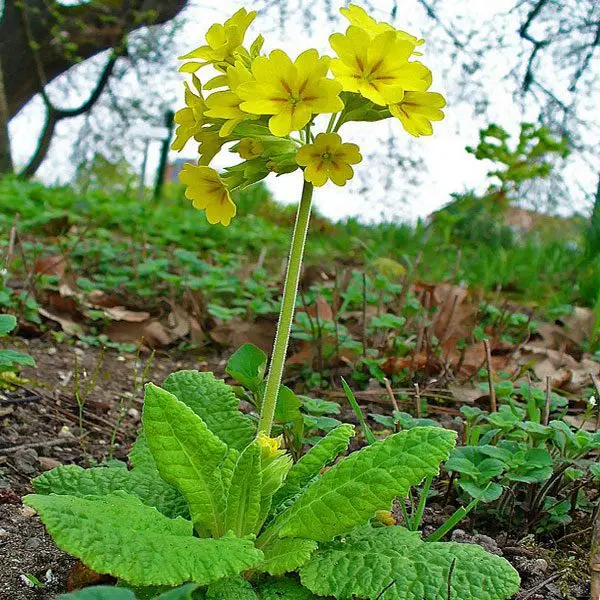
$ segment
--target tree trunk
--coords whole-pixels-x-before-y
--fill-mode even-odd
[[[9,116],[3,76],[3,71],[1,57],[0,58],[0,174],[11,173],[13,170],[13,165],[11,156],[9,132],[8,129]]]
[[[53,0],[5,0],[4,14],[0,26],[0,59],[4,66],[5,91],[9,118],[13,117],[31,98],[42,91],[44,84],[50,82],[73,66],[76,57],[70,55],[66,48],[71,48],[78,59],[86,59],[119,44],[128,32],[144,26],[167,22],[178,14],[187,4],[187,0],[93,0],[89,3],[72,6],[65,6]]]

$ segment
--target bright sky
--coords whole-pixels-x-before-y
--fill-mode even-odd
[[[410,220],[427,215],[449,201],[451,193],[484,186],[484,175],[487,167],[464,150],[465,145],[476,145],[479,129],[487,124],[484,120],[474,118],[471,107],[465,104],[447,106],[445,121],[435,124],[435,136],[427,138],[412,139],[394,119],[379,123],[359,123],[344,126],[340,132],[345,141],[351,141],[360,145],[364,157],[378,151],[392,130],[396,139],[397,148],[404,154],[421,153],[425,168],[419,173],[421,184],[408,193],[401,183],[415,175],[399,168],[391,174],[384,171],[374,158],[355,166],[358,175],[351,184],[341,189],[330,183],[316,193],[316,204],[322,213],[334,219],[357,215],[366,220],[394,219]],[[245,39],[249,42],[262,32],[266,39],[265,50],[281,47],[294,57],[308,47],[314,47],[323,53],[332,53],[328,43],[330,32],[344,30],[348,22],[340,16],[335,23],[327,21],[326,15],[316,15],[310,38],[299,19],[286,21],[284,33],[279,26],[276,11],[265,14],[259,14]],[[253,1],[242,3],[237,0],[222,0],[209,6],[201,0],[193,0],[183,15],[186,21],[183,31],[177,37],[177,48],[172,49],[174,55],[190,50],[202,44],[205,31],[212,22],[221,22],[242,6],[252,9]],[[522,118],[503,81],[505,62],[500,56],[490,62],[488,91],[492,102],[489,115],[508,130],[515,130]],[[40,109],[33,104],[10,124],[16,162],[24,162],[33,148],[32,123],[40,121]],[[458,10],[458,19],[469,19],[469,27],[475,28],[514,4],[513,0],[496,0],[492,2],[454,0],[465,10],[462,16]],[[446,92],[453,82],[443,81],[443,74],[448,62],[435,38],[428,37],[423,60],[434,72],[433,91]],[[419,37],[428,23],[422,7],[416,0],[402,0],[396,25]],[[58,173],[63,180],[73,167],[64,163],[67,156],[68,135],[52,151],[39,174],[45,181],[55,181]],[[296,173],[278,178],[270,177],[267,182],[277,200],[287,203],[297,202],[301,183],[301,173]],[[370,0],[376,7],[371,13],[379,20],[388,20],[393,0]],[[184,88],[172,81],[165,84],[164,94],[178,93],[182,102]],[[236,163],[236,155],[222,152],[215,165],[222,166]],[[390,174],[394,183],[389,191],[385,191],[381,179]],[[193,159],[194,144],[189,144],[181,155]],[[151,151],[150,166],[155,165],[158,149],[155,144]],[[333,7],[346,5],[338,0],[332,0]],[[161,93],[160,82],[154,82],[156,93]]]

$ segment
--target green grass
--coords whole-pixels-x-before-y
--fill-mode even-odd
[[[181,186],[168,186],[165,199],[155,202],[121,194],[92,191],[84,194],[68,187],[51,188],[6,177],[0,184],[0,249],[5,250],[16,209],[19,214],[18,230],[22,248],[13,255],[9,276],[17,279],[27,277],[37,257],[55,254],[66,256],[65,262],[82,292],[98,289],[122,296],[131,303],[144,305],[152,310],[162,298],[177,299],[185,289],[201,290],[214,316],[226,319],[236,315],[248,317],[275,312],[282,262],[288,250],[295,207],[283,207],[272,200],[265,188],[259,185],[237,196],[238,214],[230,227],[212,226],[184,199]],[[497,222],[494,233],[475,230],[464,235],[464,223],[459,228],[454,214],[451,219],[436,219],[432,225],[384,223],[366,226],[353,219],[335,225],[316,214],[311,225],[305,265],[318,265],[331,274],[350,264],[358,271],[377,272],[377,259],[386,258],[409,268],[420,254],[421,260],[413,279],[434,282],[451,281],[482,290],[489,298],[500,288],[509,298],[522,304],[549,308],[574,303],[597,305],[600,276],[598,265],[585,259],[582,244],[577,240],[534,234],[518,239]],[[14,309],[18,304],[18,288],[0,288],[0,308]],[[244,268],[255,263],[262,252],[267,254],[263,268],[255,269],[249,277],[240,276]],[[52,278],[41,277],[43,286],[55,284]],[[28,294],[31,316],[36,310]]]

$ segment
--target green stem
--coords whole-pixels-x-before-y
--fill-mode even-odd
[[[427,501],[430,488],[433,480],[433,476],[429,476],[426,480],[422,491],[416,513],[413,517],[412,530],[416,532],[419,528]]]
[[[279,389],[281,382],[293,318],[305,244],[310,218],[313,189],[313,185],[305,180],[296,218],[284,287],[282,303],[270,366],[258,428],[258,434],[270,435]]]

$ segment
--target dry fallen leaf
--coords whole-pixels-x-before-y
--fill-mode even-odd
[[[123,321],[140,323],[148,320],[151,316],[149,312],[135,311],[130,310],[123,306],[116,306],[112,307],[103,308],[103,313],[109,318],[114,321]]]
[[[255,322],[251,323],[236,319],[227,322],[216,326],[208,332],[212,340],[225,347],[236,348],[246,343],[252,343],[267,353],[271,351],[276,329],[276,323],[266,318],[259,317]]]

